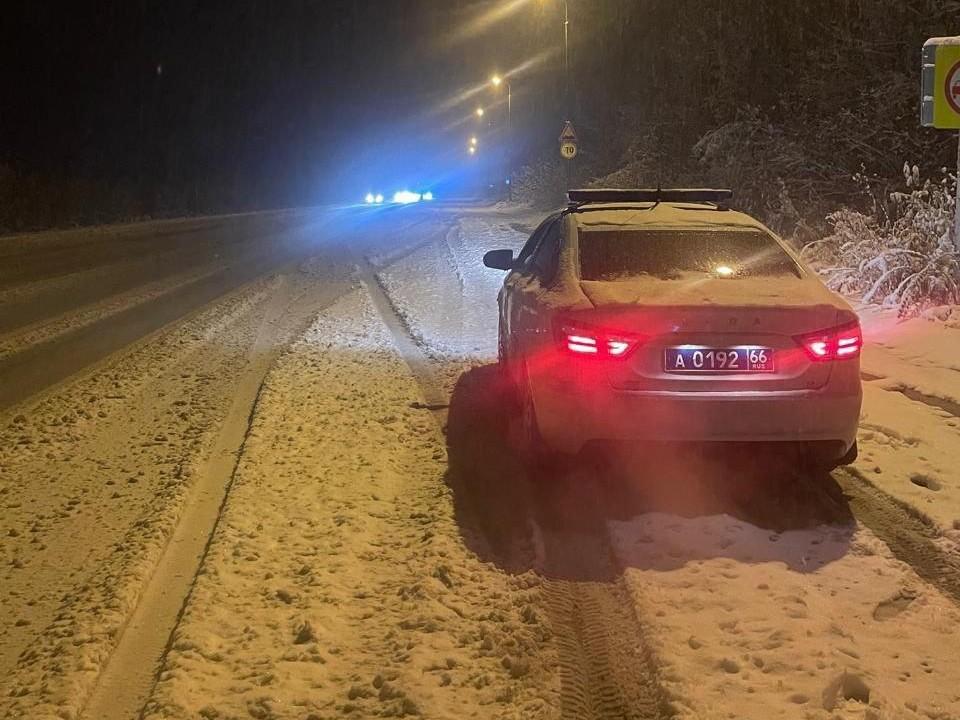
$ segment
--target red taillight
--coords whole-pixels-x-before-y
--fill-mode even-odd
[[[855,358],[860,355],[863,343],[861,329],[859,323],[855,321],[844,325],[810,334],[799,336],[795,338],[802,346],[811,360],[818,361],[838,360]]]
[[[581,357],[592,357],[614,359],[623,359],[629,356],[646,338],[641,335],[588,327],[566,322],[561,322],[556,325],[556,336],[562,350]]]
[[[570,351],[579,354],[599,354],[599,348],[597,338],[582,334],[567,334],[565,337],[566,348]]]

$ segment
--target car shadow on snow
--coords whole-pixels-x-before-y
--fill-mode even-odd
[[[779,562],[798,572],[810,572],[847,554],[855,525],[846,497],[829,473],[798,472],[795,460],[771,449],[752,447],[647,446],[625,450],[606,448],[587,452],[548,477],[531,478],[513,448],[511,423],[504,409],[496,365],[486,365],[462,374],[452,394],[447,426],[449,467],[446,481],[453,491],[458,524],[465,542],[482,558],[513,574],[533,570],[550,577],[574,580],[611,580],[618,571],[615,566],[667,571],[701,559],[726,558],[743,563]]]

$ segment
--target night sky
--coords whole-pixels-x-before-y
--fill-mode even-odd
[[[19,2],[5,4],[2,36],[4,105],[0,118],[0,161],[20,173],[118,183],[162,203],[164,193],[208,192],[210,187],[244,204],[299,204],[336,195],[354,197],[369,187],[430,182],[462,172],[466,138],[476,130],[497,131],[463,119],[479,104],[490,105],[498,98],[488,86],[457,104],[450,101],[487,80],[491,72],[508,70],[537,55],[555,54],[526,71],[529,76],[556,71],[557,25],[544,7],[485,23],[495,3],[461,0],[113,0],[94,3]],[[521,131],[544,101],[532,96],[515,117]]]
[[[778,214],[769,188],[787,183],[795,207],[816,222],[842,202],[859,202],[863,194],[854,177],[863,171],[882,180],[882,194],[901,183],[903,162],[917,163],[930,178],[956,159],[956,140],[944,133],[918,127],[919,49],[927,37],[954,33],[959,0],[805,0],[802,4],[745,0],[570,0],[570,74],[566,78],[562,57],[563,0],[105,0],[95,3],[12,0],[0,16],[0,63],[4,101],[0,109],[0,232],[152,216],[217,212],[358,200],[369,191],[390,193],[403,187],[481,190],[528,164],[532,169],[516,185],[543,189],[542,202],[555,197],[560,183],[556,140],[567,117],[575,122],[581,141],[574,182],[588,182],[627,167],[614,183],[733,184],[745,208]],[[507,143],[504,93],[488,84],[492,72],[511,74],[514,124]],[[477,158],[467,157],[468,139],[476,133],[481,143]],[[472,114],[479,103],[489,110],[481,123]]]

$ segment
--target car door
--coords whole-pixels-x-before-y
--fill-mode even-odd
[[[545,314],[541,299],[542,291],[552,280],[556,270],[562,224],[560,215],[556,214],[544,221],[528,242],[505,282],[505,306],[504,311],[510,340],[509,353],[526,355],[534,351],[537,345],[544,340],[544,334],[549,332],[549,319]]]
[[[508,351],[512,349],[513,343],[512,339],[515,298],[518,287],[522,285],[526,268],[536,248],[550,224],[551,218],[546,218],[534,231],[525,243],[513,264],[513,268],[508,272],[498,298],[502,336],[508,343]]]

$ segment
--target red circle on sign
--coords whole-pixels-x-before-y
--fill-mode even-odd
[[[946,76],[944,92],[948,103],[955,113],[960,114],[960,60],[951,67]]]

